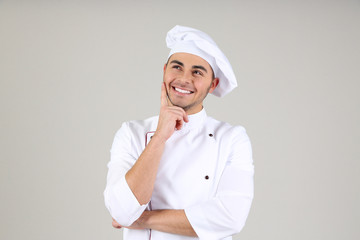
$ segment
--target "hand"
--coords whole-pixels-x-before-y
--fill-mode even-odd
[[[134,222],[131,226],[126,227],[122,226],[113,218],[112,217],[113,222],[112,220],[112,226],[115,228],[119,229],[123,228],[134,229],[143,229],[145,228],[142,223],[143,222],[142,219],[144,219],[145,214],[146,216],[147,211],[145,211],[139,219]]]
[[[160,111],[158,124],[157,129],[154,135],[154,136],[158,136],[165,141],[169,138],[171,137],[175,130],[179,130],[182,128],[184,121],[189,122],[187,113],[181,108],[176,106],[169,106],[167,99],[167,93],[165,85],[165,83],[163,83],[161,89],[161,107]]]
[[[119,229],[123,227],[113,218],[112,217],[113,222],[112,220],[112,225],[114,228],[118,228]]]

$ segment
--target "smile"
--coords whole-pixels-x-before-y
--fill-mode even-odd
[[[173,87],[173,89],[177,92],[184,94],[189,94],[193,93],[193,91],[182,89],[177,87]]]

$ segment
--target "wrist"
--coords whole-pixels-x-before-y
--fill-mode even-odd
[[[147,229],[151,229],[150,224],[150,219],[152,212],[153,211],[144,211],[140,218],[136,221],[141,225],[142,228]]]
[[[155,132],[151,139],[151,141],[157,142],[157,144],[165,144],[167,140],[167,138],[162,136],[159,134]]]

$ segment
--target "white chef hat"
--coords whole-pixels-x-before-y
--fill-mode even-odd
[[[169,31],[166,38],[167,47],[171,49],[168,58],[173,54],[179,52],[183,52],[193,54],[198,56],[202,58],[207,61],[212,68],[214,72],[215,77],[219,79],[219,84],[212,93],[216,96],[222,97],[233,90],[237,86],[237,82],[232,68],[227,58],[212,39],[205,33],[193,28],[176,25],[176,26]]]

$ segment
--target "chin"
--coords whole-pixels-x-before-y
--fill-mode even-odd
[[[183,104],[173,104],[173,105],[181,108],[185,111],[187,111],[193,108],[194,106],[194,104],[187,105]]]
[[[189,109],[189,105],[181,104],[177,103],[173,103],[174,106],[179,107],[185,109],[183,110]]]

